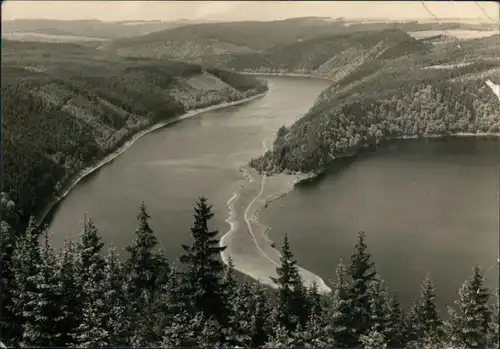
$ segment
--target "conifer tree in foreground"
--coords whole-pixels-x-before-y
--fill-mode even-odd
[[[94,276],[87,278],[83,284],[83,288],[85,291],[85,296],[83,300],[81,322],[76,331],[75,340],[79,347],[106,347],[110,345],[109,340],[109,334],[106,323],[108,315],[108,309],[105,303],[105,296],[104,271],[98,264],[92,264],[87,271]]]
[[[229,257],[227,263],[224,268],[224,273],[222,281],[223,289],[228,307],[228,328],[230,331],[227,336],[235,345],[243,343],[249,343],[251,339],[250,334],[251,331],[252,309],[254,305],[252,300],[249,286],[246,282],[242,282],[240,288],[235,277],[234,265],[231,257]]]
[[[272,330],[271,323],[269,316],[271,313],[271,307],[261,285],[256,284],[251,289],[253,296],[254,306],[252,309],[253,313],[251,316],[251,328],[250,332],[251,340],[251,347],[262,346],[268,340],[269,334]]]
[[[418,303],[416,311],[418,315],[418,320],[417,324],[419,333],[421,337],[420,344],[426,346],[434,346],[441,342],[443,333],[442,324],[437,309],[435,300],[436,296],[436,291],[431,279],[430,276],[426,276],[422,284],[421,289],[420,302]]]
[[[281,324],[289,331],[293,331],[302,319],[306,320],[307,316],[305,312],[306,304],[305,294],[302,282],[299,273],[296,260],[293,257],[287,235],[285,235],[281,249],[281,264],[276,270],[279,278],[271,278],[278,288],[278,302],[276,312],[277,322]]]
[[[331,336],[335,339],[335,346],[341,348],[349,347],[352,340],[352,335],[349,328],[347,326],[349,321],[350,311],[350,301],[348,292],[349,284],[347,280],[347,267],[341,260],[336,268],[336,278],[333,283],[333,289],[329,296],[329,303],[328,315],[329,319]]]
[[[227,265],[224,266],[224,271],[222,279],[223,290],[225,293],[225,297],[227,301],[231,304],[235,301],[235,297],[237,296],[238,285],[235,276],[234,264],[230,255],[228,258]]]
[[[157,292],[160,290],[168,272],[168,264],[162,254],[153,251],[158,244],[157,239],[149,224],[149,216],[146,205],[142,201],[137,218],[137,228],[135,232],[136,237],[133,243],[125,248],[129,255],[126,265],[126,269],[128,277],[127,286],[127,291],[133,301],[133,308],[136,312],[140,309],[150,305],[154,302]]]
[[[63,248],[58,257],[58,262],[57,271],[60,284],[61,292],[60,306],[62,315],[58,331],[62,336],[59,338],[61,346],[72,346],[76,332],[81,320],[82,299],[81,301],[82,288],[80,282],[77,248],[75,244],[70,240],[66,240]]]
[[[88,343],[88,345],[100,345],[99,343],[107,343],[100,339],[105,335],[99,335],[101,328],[103,319],[99,317],[98,313],[104,311],[102,302],[103,292],[102,285],[104,274],[105,261],[101,254],[104,244],[92,219],[85,216],[81,235],[76,247],[76,267],[77,283],[78,287],[74,290],[80,302],[80,307],[75,315],[78,326],[73,335],[73,339],[74,343]],[[94,335],[91,333],[94,331],[100,331]]]
[[[418,302],[413,302],[404,314],[403,317],[402,331],[404,339],[406,344],[405,348],[417,348],[419,344],[418,341],[420,340],[421,336],[420,337],[418,322],[419,324],[418,306],[419,306]]]
[[[124,266],[120,260],[116,248],[110,247],[108,250],[108,254],[105,259],[106,263],[104,273],[104,302],[106,309],[106,327],[109,345],[115,347],[123,347],[127,346],[131,330],[129,304],[125,291],[125,281]]]
[[[18,324],[20,324],[22,332],[18,338],[12,338],[10,341],[16,345],[29,346],[44,346],[43,334],[36,334],[30,331],[36,324],[38,320],[36,305],[38,294],[37,276],[40,270],[41,260],[39,247],[38,236],[34,228],[34,219],[32,217],[24,234],[19,237],[12,258],[12,272],[14,276],[12,295],[12,311]]]
[[[125,268],[127,276],[126,281],[126,289],[135,324],[131,342],[132,346],[150,346],[160,340],[161,336],[156,329],[157,320],[155,315],[158,304],[161,300],[158,296],[167,281],[166,279],[169,271],[169,266],[161,250],[154,251],[158,244],[157,239],[149,224],[149,216],[146,205],[142,202],[138,213],[136,217],[137,221],[137,227],[135,233],[135,239],[132,244],[126,247],[129,257],[126,262]]]
[[[209,230],[208,222],[214,215],[211,211],[212,206],[208,205],[206,197],[201,197],[194,208],[194,223],[191,229],[192,236],[194,241],[191,246],[181,245],[186,253],[180,257],[180,262],[184,264],[188,267],[183,276],[183,291],[186,298],[187,304],[194,306],[195,311],[201,311],[208,319],[212,316],[223,323],[227,321],[227,317],[228,307],[224,298],[224,290],[222,282],[222,273],[224,269],[223,265],[219,258],[220,254],[226,247],[219,247],[219,240],[215,238],[218,234],[218,230]]]
[[[174,315],[180,314],[186,311],[185,303],[183,305],[184,296],[182,293],[182,280],[180,276],[180,272],[174,262],[169,267],[169,271],[166,283],[165,284],[162,289],[161,297],[158,303],[159,314],[162,316],[157,318],[157,322],[159,326],[164,326],[171,321]]]
[[[312,285],[311,286],[308,290],[307,298],[309,303],[309,315],[310,315],[314,314],[318,316],[323,316],[324,306],[321,297],[318,290],[318,286],[316,281],[313,281]]]
[[[90,278],[94,277],[94,272],[98,271],[99,273],[98,277],[102,277],[105,263],[101,253],[104,244],[102,241],[98,231],[92,219],[85,217],[84,225],[80,240],[77,248],[79,253],[80,263],[81,282],[84,283]],[[98,282],[102,281],[103,278],[96,280]]]
[[[152,251],[157,242],[148,224],[145,206],[141,207],[137,239],[129,250],[132,255],[124,266],[115,249],[111,247],[106,258],[101,257],[102,244],[92,220],[86,222],[82,236],[77,246],[69,240],[57,256],[50,245],[47,231],[40,242],[32,221],[26,232],[18,237],[10,261],[12,305],[11,311],[20,330],[18,337],[1,337],[11,346],[51,346],[94,347],[107,346],[202,347],[264,347],[275,348],[306,347],[352,347],[369,349],[396,348],[441,349],[448,347],[456,349],[498,349],[498,295],[494,304],[488,304],[488,291],[483,284],[483,277],[478,268],[474,268],[473,275],[461,288],[455,309],[451,309],[445,336],[441,336],[441,323],[435,304],[435,290],[429,277],[423,281],[420,300],[403,313],[396,297],[389,297],[381,279],[375,272],[361,233],[349,269],[340,262],[328,305],[324,306],[315,284],[306,291],[286,237],[283,242],[282,264],[278,269],[278,292],[269,298],[261,284],[248,282],[237,282],[231,259],[225,268],[217,257],[224,248],[219,247],[215,232],[209,231],[207,222],[213,215],[202,197],[196,207],[195,223],[192,230],[194,241],[192,246],[184,247],[187,253],[183,259],[186,269],[182,272],[168,266],[162,254]],[[140,273],[141,262],[147,268],[144,275]],[[358,321],[365,321],[362,333]]]
[[[19,326],[13,310],[12,300],[14,285],[15,287],[12,265],[12,258],[15,248],[15,231],[5,221],[0,221],[0,265],[1,269],[0,282],[0,301],[1,305],[0,312],[0,332],[4,337],[15,338],[20,336]]]
[[[166,284],[163,289],[161,301],[159,305],[157,318],[158,325],[161,329],[161,347],[187,347],[196,345],[196,340],[193,333],[195,329],[193,322],[194,314],[185,302],[185,298],[183,294],[182,275],[175,264],[171,264],[170,269],[169,276]]]
[[[58,325],[62,318],[60,307],[61,290],[57,277],[56,268],[57,262],[55,254],[49,240],[49,234],[46,229],[43,234],[43,242],[39,249],[40,253],[40,264],[35,279],[37,290],[33,309],[34,321],[27,322],[24,331],[24,338],[33,343],[41,342],[43,346],[50,347],[59,345],[58,341],[61,334],[57,333]]]
[[[325,318],[323,313],[312,312],[302,331],[298,331],[296,336],[301,344],[302,345],[307,348],[323,348],[332,347],[335,343],[334,339],[331,335],[330,326],[328,323],[327,318]]]
[[[488,306],[489,294],[488,290],[483,286],[484,280],[479,268],[474,266],[472,275],[470,279],[465,281],[459,292],[459,300],[455,302],[456,306],[449,308],[448,334],[451,345],[461,348],[486,348],[490,324],[490,318],[491,314]]]
[[[268,349],[277,348],[294,348],[299,346],[299,344],[292,334],[289,329],[287,329],[283,324],[278,324],[274,329],[273,333],[268,340],[264,345],[263,348],[270,348]]]
[[[495,296],[495,300],[491,307],[492,318],[490,325],[490,332],[488,340],[488,344],[490,348],[496,349],[500,349],[500,333],[499,329],[500,321],[500,289],[496,289]]]
[[[371,319],[371,310],[369,288],[376,274],[374,270],[374,264],[371,260],[371,256],[366,251],[367,247],[364,241],[365,235],[364,231],[358,234],[358,241],[355,247],[355,251],[351,256],[351,263],[348,270],[352,281],[349,287],[350,312],[349,321],[347,327],[352,330],[354,335],[349,346],[352,347],[359,345],[359,339],[361,335],[366,334],[370,331],[373,322]]]
[[[370,318],[372,323],[369,331],[370,337],[369,344],[375,337],[380,345],[387,344],[389,340],[393,338],[394,333],[393,328],[391,323],[390,302],[387,289],[384,287],[383,282],[379,274],[376,274],[368,290],[369,295],[370,311],[371,309]],[[366,339],[365,344],[366,346]]]
[[[406,343],[404,336],[404,323],[405,317],[398,298],[396,295],[391,296],[389,301],[390,313],[390,325],[392,328],[392,335],[387,340],[388,347],[393,348],[403,348]]]
[[[365,349],[384,349],[388,346],[387,345],[385,338],[383,334],[376,330],[371,329],[365,334],[360,336],[360,343],[362,344],[362,348]]]

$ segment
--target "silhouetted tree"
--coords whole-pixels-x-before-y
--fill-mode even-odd
[[[459,300],[455,302],[456,306],[449,308],[449,321],[447,325],[450,340],[452,345],[467,348],[484,348],[487,343],[488,332],[491,313],[488,307],[489,294],[488,290],[484,287],[484,280],[479,268],[474,266],[472,275],[470,279],[465,281],[459,292]]]
[[[193,305],[195,310],[202,312],[208,319],[212,316],[223,322],[227,321],[228,307],[224,298],[224,288],[222,282],[222,273],[224,269],[223,265],[219,258],[220,253],[227,248],[219,246],[219,241],[216,237],[218,234],[218,230],[209,230],[208,222],[214,215],[211,211],[212,206],[208,205],[206,197],[201,197],[197,203],[195,208],[194,223],[191,229],[193,240],[192,246],[185,245],[181,245],[186,253],[179,258],[182,264],[186,265],[187,269],[184,273],[183,290],[187,303]]]
[[[347,325],[354,333],[353,343],[348,343],[352,346],[356,346],[361,335],[368,333],[373,323],[370,315],[371,311],[369,288],[375,277],[374,264],[371,260],[371,256],[366,251],[367,247],[364,241],[365,232],[358,233],[358,241],[355,247],[355,251],[351,256],[351,262],[348,271],[352,281],[349,286],[348,292],[349,296],[350,316],[348,317],[349,321]]]

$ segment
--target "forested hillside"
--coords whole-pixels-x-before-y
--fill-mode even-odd
[[[420,348],[424,349],[465,348],[498,349],[499,293],[484,287],[482,271],[476,267],[460,289],[455,304],[450,307],[447,315],[438,313],[435,301],[439,294],[429,276],[422,281],[420,296],[407,310],[401,307],[396,295],[386,287],[369,254],[364,233],[359,234],[350,259],[346,264],[332,260],[332,292],[324,296],[319,294],[316,287],[306,288],[300,278],[296,261],[286,235],[281,247],[281,262],[277,267],[276,290],[267,289],[252,280],[241,281],[231,264],[224,266],[219,258],[220,250],[217,232],[211,225],[212,209],[205,198],[200,198],[195,207],[194,223],[191,229],[192,243],[183,246],[184,252],[178,261],[167,261],[148,222],[149,216],[143,202],[137,216],[136,237],[122,254],[113,247],[104,248],[97,228],[90,219],[86,221],[78,241],[68,241],[60,252],[52,248],[48,232],[42,232],[42,244],[32,222],[14,245],[13,238],[16,234],[2,226],[2,306],[1,339],[10,347],[124,347],[271,348]]]
[[[402,36],[403,33],[415,33],[429,31],[464,30],[468,29],[487,30],[496,30],[493,25],[472,25],[461,23],[422,23],[414,21],[392,22],[360,22],[318,17],[303,17],[267,22],[250,21],[246,22],[214,23],[202,23],[155,32],[146,35],[120,39],[104,43],[100,46],[102,50],[113,52],[123,56],[136,57],[174,58],[186,61],[233,68],[239,70],[248,70],[266,72],[279,70],[291,72],[295,70],[315,71],[321,64],[330,63],[317,73],[322,74],[336,63],[342,64],[347,60],[359,60],[369,49],[382,41],[380,32],[385,32],[389,41],[395,37],[397,42],[401,40],[415,41]],[[341,54],[337,50],[346,51],[346,47],[351,49]],[[414,49],[419,52],[419,48],[410,48],[410,53]],[[383,45],[393,45],[389,42],[384,42]],[[332,58],[338,54],[338,59]],[[354,41],[349,45],[349,40]]]
[[[278,46],[290,44],[302,40],[328,34],[343,27],[343,23],[319,18],[297,18],[285,20],[266,22],[249,21],[245,22],[211,23],[197,24],[169,30],[160,31],[139,37],[116,40],[103,46],[103,49],[111,50],[125,56],[148,57],[176,57],[191,60],[210,55],[221,55],[250,52],[262,52]]]
[[[2,213],[21,211],[21,216],[25,218],[39,209],[57,194],[73,176],[85,167],[95,163],[116,149],[137,132],[156,123],[173,119],[188,110],[241,99],[267,90],[266,84],[253,78],[219,70],[205,71],[202,66],[167,60],[158,61],[153,59],[144,60],[120,58],[109,54],[104,55],[93,49],[73,44],[26,43],[3,41],[2,53],[2,150],[3,182]]]
[[[319,96],[315,104],[305,116],[289,128],[282,128],[278,133],[273,150],[251,161],[251,165],[260,171],[270,173],[285,171],[321,171],[329,162],[338,157],[354,155],[361,146],[373,145],[385,139],[396,138],[438,136],[459,134],[500,133],[500,101],[485,83],[487,78],[500,83],[500,66],[494,58],[498,48],[498,37],[462,41],[458,48],[456,43],[445,43],[431,46],[413,41],[405,41],[386,50],[371,61],[363,62],[353,69],[344,69],[344,76],[337,75],[332,85]]]
[[[372,72],[379,68],[379,63],[388,58],[416,54],[424,55],[430,52],[430,46],[414,39],[404,32],[397,30],[386,30],[370,32],[356,32],[344,34],[332,34],[279,47],[265,54],[234,55],[220,65],[235,70],[262,73],[295,73],[327,77],[333,80],[339,80],[362,66],[365,70],[369,67]]]

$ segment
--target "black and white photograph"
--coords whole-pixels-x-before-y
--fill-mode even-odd
[[[499,349],[500,239],[500,2],[488,1],[34,1],[8,0],[1,4],[0,348],[345,348],[370,349]]]

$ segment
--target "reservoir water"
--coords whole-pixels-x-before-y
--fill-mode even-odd
[[[259,217],[262,223],[272,228],[270,235],[273,240],[281,240],[287,232],[293,251],[301,266],[328,280],[335,276],[335,267],[340,258],[347,264],[358,232],[365,231],[368,250],[387,286],[396,291],[403,304],[408,304],[418,297],[420,283],[429,272],[437,289],[437,301],[441,309],[458,298],[458,290],[463,282],[472,272],[472,267],[477,263],[486,273],[486,285],[493,290],[498,287],[499,220],[498,171],[500,151],[499,139],[455,138],[444,140],[415,140],[393,141],[348,161],[342,160],[330,168],[328,174],[310,183],[297,186],[290,194],[271,204]]]
[[[261,222],[272,228],[272,240],[279,241],[287,232],[300,265],[328,280],[334,276],[335,266],[341,257],[347,262],[358,231],[366,230],[368,247],[386,284],[396,291],[405,305],[417,296],[419,283],[429,271],[438,289],[438,302],[442,306],[456,299],[458,289],[476,263],[486,269],[497,261],[499,216],[497,182],[498,178],[499,140],[471,139],[444,140],[391,142],[348,162],[341,162],[332,167],[329,174],[309,184],[300,185],[288,195],[272,203],[260,215]],[[262,141],[272,136],[282,124],[289,125],[306,113],[319,93],[328,86],[328,82],[304,78],[268,77],[270,91],[266,96],[243,105],[205,113],[171,125],[143,137],[116,159],[80,182],[54,210],[50,227],[55,247],[62,246],[64,239],[78,236],[85,213],[94,220],[106,244],[113,244],[120,249],[132,242],[136,225],[135,216],[142,200],[146,202],[151,218],[150,223],[170,260],[175,260],[182,252],[181,244],[191,242],[192,207],[198,197],[205,195],[214,206],[215,217],[213,225],[223,234],[230,228],[225,221],[228,216],[227,202],[238,188],[242,175],[238,169],[263,152]],[[498,268],[490,268],[487,277],[487,285],[492,288],[498,287]]]
[[[206,196],[214,208],[215,215],[212,226],[218,228],[223,235],[230,227],[225,221],[228,216],[227,201],[239,187],[242,177],[238,169],[263,152],[263,139],[271,138],[281,125],[289,125],[304,115],[313,104],[320,92],[328,86],[328,81],[303,78],[272,77],[268,79],[270,91],[263,98],[257,99],[246,104],[201,114],[158,130],[141,138],[129,149],[113,161],[80,182],[56,208],[49,228],[53,233],[53,240],[56,247],[62,246],[65,238],[80,233],[85,213],[94,220],[106,244],[112,244],[121,249],[133,241],[136,224],[136,214],[142,200],[146,203],[151,219],[151,225],[170,260],[175,260],[182,252],[181,244],[191,243],[190,227],[193,221],[193,206],[199,196]]]

